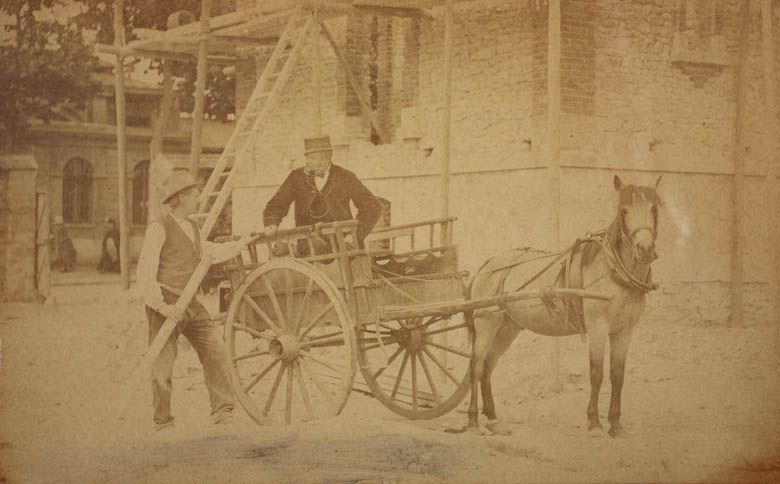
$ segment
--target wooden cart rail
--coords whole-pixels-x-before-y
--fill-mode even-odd
[[[461,312],[474,310],[503,305],[515,301],[540,298],[545,290],[525,290],[509,293],[504,293],[493,297],[474,300],[456,300],[427,304],[396,306],[383,306],[378,309],[379,320],[383,322],[394,320],[424,317],[445,316]],[[603,300],[611,300],[612,296],[591,291],[579,289],[549,288],[556,296],[563,297],[572,296]]]

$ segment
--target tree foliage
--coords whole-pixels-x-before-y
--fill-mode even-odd
[[[97,86],[90,74],[97,71],[99,63],[92,50],[91,42],[113,44],[113,0],[80,0],[81,12],[75,15],[52,15],[57,9],[72,8],[74,2],[67,0],[0,0],[0,13],[15,19],[13,25],[4,26],[0,37],[0,134],[4,134],[2,150],[14,149],[14,142],[25,133],[31,119],[39,119],[47,122],[58,117],[63,110],[81,108],[96,91]],[[187,10],[199,16],[200,0],[124,0],[124,20],[127,41],[133,40],[133,28],[143,28],[165,30],[169,14],[181,10]],[[226,120],[229,114],[234,112],[234,78],[217,68],[211,68],[208,75],[205,109],[206,116],[212,119]],[[178,63],[175,72],[182,110],[191,112],[194,92],[195,64]],[[153,61],[150,68],[156,71],[160,61]]]
[[[81,106],[95,90],[95,84],[86,73],[94,71],[97,67],[97,59],[91,55],[91,50],[83,38],[80,28],[73,22],[43,15],[47,10],[62,5],[62,0],[3,0],[0,4],[0,12],[16,20],[15,25],[5,26],[0,47],[0,129],[7,135],[4,150],[14,149],[14,140],[18,140],[28,127],[28,121],[33,118],[49,121],[65,108]]]
[[[123,6],[126,42],[137,39],[132,30],[138,28],[162,30],[167,29],[167,20],[170,15],[181,10],[190,12],[199,19],[201,0],[125,0]],[[226,121],[229,115],[235,112],[234,102],[235,80],[233,75],[223,73],[221,68],[212,65],[207,72],[206,91],[204,109],[205,116],[211,119]],[[109,44],[114,43],[113,22],[113,0],[80,0],[84,5],[84,10],[76,20],[83,28],[95,30],[97,42]],[[181,102],[180,106],[183,113],[191,113],[194,105],[194,89],[196,74],[196,63],[176,63],[173,73],[178,81],[176,85]],[[149,68],[160,72],[160,60],[155,58]],[[225,12],[219,11],[212,11],[213,15]],[[231,2],[223,4],[230,8]]]

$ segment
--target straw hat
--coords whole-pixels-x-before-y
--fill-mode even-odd
[[[180,170],[178,171],[173,171],[169,177],[163,182],[162,190],[163,194],[162,203],[168,203],[170,199],[179,193],[189,188],[201,185],[197,182],[185,171]]]
[[[329,136],[325,135],[325,136],[310,137],[304,139],[304,154],[306,155],[317,152],[328,151],[332,151],[331,141]]]

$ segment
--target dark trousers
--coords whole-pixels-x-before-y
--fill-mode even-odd
[[[183,319],[172,333],[155,362],[152,369],[153,402],[154,421],[157,425],[173,421],[170,406],[172,387],[172,374],[177,352],[177,342],[179,334],[183,334],[195,350],[204,369],[205,382],[209,395],[211,406],[211,415],[217,419],[222,415],[231,413],[234,407],[234,397],[230,381],[229,364],[226,351],[219,335],[219,327],[215,322],[210,320],[208,313],[200,303],[193,301],[188,308]],[[147,306],[146,313],[150,328],[150,344],[165,321],[165,317]]]

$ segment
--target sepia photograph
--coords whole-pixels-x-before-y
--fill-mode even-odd
[[[0,0],[0,483],[278,484],[780,483],[780,0]]]

